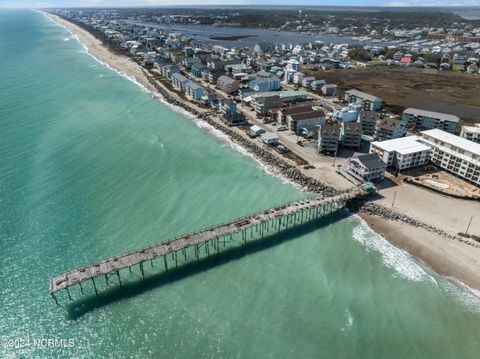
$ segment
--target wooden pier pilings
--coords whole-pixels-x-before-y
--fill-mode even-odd
[[[263,237],[264,232],[274,229],[278,231],[303,223],[345,206],[346,202],[357,197],[364,195],[362,190],[356,188],[348,192],[336,196],[324,198],[314,198],[290,202],[283,205],[268,209],[257,213],[193,232],[143,248],[108,258],[92,264],[70,270],[50,279],[49,291],[53,299],[57,302],[56,293],[65,289],[70,300],[73,300],[69,288],[79,285],[80,293],[84,293],[83,283],[90,281],[97,296],[99,291],[95,282],[96,277],[105,277],[105,282],[108,286],[112,277],[118,285],[122,286],[122,282],[120,270],[127,268],[131,274],[132,266],[138,266],[143,278],[145,278],[144,263],[150,261],[153,267],[153,260],[163,256],[165,270],[169,270],[167,256],[171,255],[177,266],[179,255],[187,259],[186,250],[193,246],[196,260],[200,259],[200,248],[203,244],[206,254],[210,255],[210,243],[213,243],[213,250],[219,252],[220,242],[225,245],[225,238],[230,237],[234,234],[241,233],[242,241],[247,242],[247,230],[256,231]]]

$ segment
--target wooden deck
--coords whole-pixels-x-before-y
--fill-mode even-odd
[[[319,215],[313,210],[328,206],[338,208],[344,207],[347,201],[365,194],[362,190],[356,188],[348,192],[337,196],[324,198],[317,198],[295,201],[228,222],[183,235],[175,238],[140,249],[122,254],[102,260],[96,263],[77,268],[63,273],[50,279],[49,290],[53,297],[55,293],[86,281],[101,276],[115,274],[119,275],[119,270],[137,265],[141,265],[145,262],[194,246],[202,244],[223,237],[272,221],[282,222],[282,218],[302,213],[302,222]],[[304,212],[310,214],[309,218],[303,216]]]

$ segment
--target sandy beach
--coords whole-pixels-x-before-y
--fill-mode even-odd
[[[445,238],[435,233],[400,222],[396,222],[360,212],[361,217],[368,223],[370,227],[396,246],[408,252],[414,257],[418,258],[437,272],[449,278],[454,278],[472,288],[480,290],[480,249],[449,238]],[[460,232],[464,232],[471,216],[473,217],[469,232],[480,236],[480,203],[453,199],[405,184],[380,190],[381,199],[377,201],[384,206],[390,208],[454,235]],[[127,57],[114,54],[89,32],[52,14],[46,14],[52,21],[64,27],[78,37],[79,41],[87,47],[89,53],[97,59],[123,74],[135,79],[139,83],[153,93],[159,93],[144,74],[140,66]],[[318,180],[324,180],[325,172],[320,169],[308,172],[301,169],[303,173],[314,177],[318,171]],[[335,176],[339,175],[329,173],[329,185],[338,182],[343,183],[343,178],[337,180]],[[181,100],[177,94],[171,95]],[[396,201],[392,207],[393,197]]]

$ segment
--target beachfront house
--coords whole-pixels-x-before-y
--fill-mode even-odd
[[[248,135],[253,138],[256,137],[260,136],[261,134],[265,133],[265,130],[259,126],[258,125],[254,125],[249,128]]]
[[[279,142],[279,138],[277,134],[273,132],[266,132],[262,134],[261,135],[262,142],[268,145],[277,145]]]
[[[179,73],[175,73],[171,75],[171,82],[175,89],[176,89],[181,92],[185,92],[187,88],[187,86],[190,81],[190,80],[186,78],[186,77]]]
[[[342,166],[342,170],[348,173],[344,176],[356,184],[358,184],[367,181],[373,182],[377,181],[381,181],[384,177],[385,170],[387,165],[381,160],[377,154],[372,153],[370,154],[360,155],[351,157],[346,164]],[[342,173],[341,171],[338,172]]]
[[[180,69],[177,65],[173,64],[166,64],[161,67],[161,71],[162,75],[163,76],[169,80],[171,80],[172,75],[175,73],[180,73]]]
[[[189,81],[186,86],[186,92],[190,99],[196,102],[201,102],[203,96],[205,92],[204,88],[195,82],[193,81]]]

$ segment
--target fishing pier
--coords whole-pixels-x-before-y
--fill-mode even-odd
[[[275,231],[277,232],[315,219],[344,207],[349,200],[365,195],[364,191],[358,187],[347,192],[331,197],[318,197],[294,201],[224,223],[189,233],[143,248],[111,257],[98,262],[70,270],[50,279],[49,290],[54,301],[58,304],[56,294],[61,291],[66,291],[69,299],[73,300],[70,289],[75,286],[79,286],[82,295],[86,285],[93,289],[97,296],[99,291],[97,281],[103,277],[107,286],[112,282],[122,287],[122,270],[132,272],[132,267],[137,266],[140,270],[141,276],[145,279],[144,264],[150,261],[152,268],[155,260],[160,260],[168,272],[170,260],[171,266],[178,266],[178,257],[183,258],[187,262],[187,249],[193,252],[193,259],[200,260],[200,248],[204,248],[206,254],[210,256],[210,250],[219,252],[221,243],[225,248],[226,238],[231,240],[233,235],[237,234],[241,235],[241,239],[246,243],[248,237],[252,238],[255,232],[262,238],[266,232]]]

